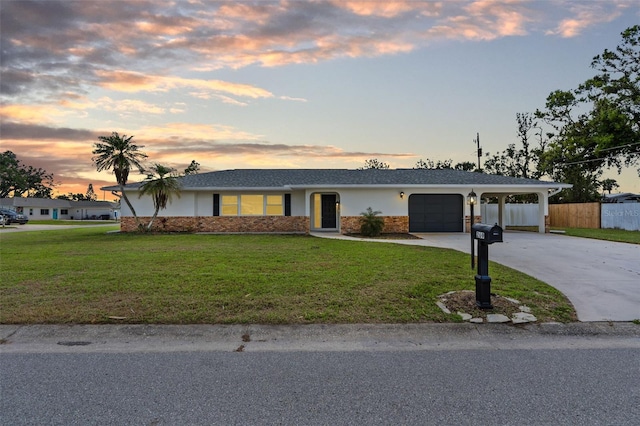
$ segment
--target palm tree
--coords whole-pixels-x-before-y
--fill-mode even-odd
[[[130,141],[134,136],[127,137],[126,135],[120,136],[117,132],[113,132],[110,136],[98,136],[99,142],[94,144],[93,155],[92,159],[97,168],[97,171],[110,170],[115,174],[118,185],[119,185],[121,194],[133,215],[137,226],[139,227],[140,223],[136,213],[128,198],[124,189],[128,179],[129,173],[132,168],[137,168],[140,173],[145,172],[141,162],[148,157],[147,155],[138,150],[144,146],[139,146]]]
[[[152,225],[160,209],[165,209],[171,200],[173,195],[180,197],[181,184],[178,176],[172,168],[156,163],[151,167],[147,178],[140,189],[139,196],[151,195],[155,209],[153,216],[147,226],[147,230],[151,230]]]

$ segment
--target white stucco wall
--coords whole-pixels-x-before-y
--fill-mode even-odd
[[[163,210],[159,211],[159,216],[194,216],[196,203],[196,192],[182,191],[180,198],[174,196],[171,203]],[[145,196],[138,198],[138,192],[127,192],[127,196],[134,207],[138,216],[142,217],[147,216],[152,216],[154,212],[153,202],[151,196]],[[122,216],[132,216],[131,211],[123,198],[121,201]],[[208,194],[211,196],[209,205],[212,206],[212,195]],[[211,207],[208,214],[211,215]]]
[[[291,192],[291,216],[306,216],[306,194],[304,190],[296,190]]]
[[[400,191],[395,189],[339,189],[337,192],[339,196],[340,206],[340,214],[344,216],[358,216],[369,207],[376,211],[380,211],[382,216],[404,216],[408,215],[407,194],[402,199],[399,195]]]

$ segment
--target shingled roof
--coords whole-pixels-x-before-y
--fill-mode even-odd
[[[389,186],[412,185],[488,185],[565,186],[562,184],[531,179],[527,179],[448,169],[389,169],[385,170],[375,169],[356,170],[342,169],[233,169],[186,176],[180,178],[183,189],[272,188],[315,187],[324,186]],[[138,188],[142,182],[126,185],[132,189]],[[101,188],[107,190],[118,190],[117,186]]]

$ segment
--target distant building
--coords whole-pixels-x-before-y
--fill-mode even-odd
[[[640,202],[640,194],[626,193],[620,193],[616,194],[604,194],[602,201],[604,203],[636,203]]]
[[[60,199],[33,198],[27,197],[14,197],[12,198],[0,198],[0,207],[7,208],[13,210],[26,216],[31,220],[110,220],[119,219],[119,204],[105,201],[76,201]]]

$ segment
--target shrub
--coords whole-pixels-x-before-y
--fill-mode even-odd
[[[368,207],[366,212],[361,212],[360,226],[361,234],[370,237],[374,237],[380,235],[384,227],[384,222],[383,218],[378,216],[382,212],[378,211],[373,211],[371,207]]]

